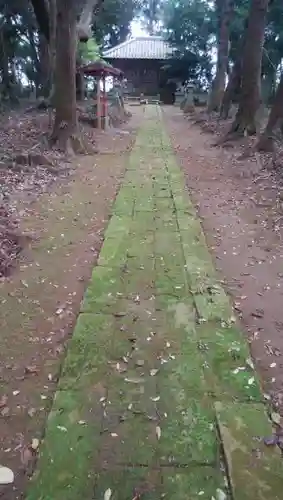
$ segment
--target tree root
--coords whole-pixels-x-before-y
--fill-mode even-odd
[[[0,170],[9,169],[16,173],[24,173],[22,172],[30,173],[34,172],[35,167],[40,167],[44,168],[47,172],[53,175],[63,174],[69,170],[66,168],[62,168],[53,163],[52,160],[42,153],[26,152],[28,153],[18,153],[10,157],[4,157],[0,163]]]
[[[15,155],[11,158],[12,161],[18,165],[28,165],[32,167],[35,166],[54,166],[53,162],[43,154],[41,153],[36,153],[29,152],[25,153],[19,153]]]
[[[241,154],[237,157],[238,162],[239,161],[242,161],[252,157],[256,154],[256,152],[254,148],[249,147]]]
[[[270,152],[270,153],[274,152],[275,147],[274,142],[274,138],[271,136],[267,136],[269,135],[262,134],[260,137],[258,142],[256,146],[257,151],[262,152]]]
[[[207,118],[208,117],[204,118],[206,117],[197,116],[199,117],[192,117],[193,120],[193,124],[200,125],[206,122]]]
[[[58,149],[63,152],[67,152],[70,156],[81,155],[92,155],[98,153],[94,146],[90,144],[87,140],[84,139],[80,133],[68,134],[68,130],[61,129],[59,133],[56,135],[53,134],[50,139],[50,146],[54,148]]]
[[[0,204],[0,278],[7,277],[10,273],[12,268],[15,263],[18,256],[27,244],[29,244],[33,238],[28,236],[30,234],[21,234],[17,227],[16,221],[14,221],[8,208],[2,204]]]
[[[49,109],[53,108],[53,106],[50,98],[39,98],[36,102],[36,103],[31,106],[28,107],[25,112],[28,113],[30,113],[37,110],[38,111],[46,111]]]

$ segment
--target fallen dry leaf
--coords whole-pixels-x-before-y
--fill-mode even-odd
[[[5,418],[5,417],[9,417],[10,415],[10,408],[7,406],[3,407],[2,408],[0,411],[0,415]]]
[[[5,407],[7,404],[8,400],[8,396],[4,394],[5,395],[1,396],[0,401],[0,409]]]
[[[161,435],[161,428],[158,426],[156,426],[156,434],[158,441],[160,439]]]
[[[267,446],[276,446],[278,443],[278,436],[276,436],[275,434],[269,437],[265,437],[264,440],[264,444]]]
[[[151,397],[151,400],[154,402],[156,402],[160,400],[160,396],[155,396],[157,397]]]
[[[226,500],[227,498],[227,497],[226,493],[222,490],[218,488],[216,491],[216,500]]]
[[[29,365],[31,366],[26,366],[25,369],[25,373],[28,374],[38,374],[39,372],[39,368],[34,365]]]
[[[139,368],[140,367],[144,366],[145,363],[144,360],[140,360],[142,359],[138,360],[137,359],[136,364]]]
[[[124,380],[129,383],[137,384],[144,383],[144,379],[140,378],[130,377],[132,378],[125,378]]]
[[[0,465],[0,485],[4,485],[11,484],[14,482],[14,474],[12,470],[7,467],[3,466]]]
[[[280,425],[281,423],[281,418],[280,414],[276,412],[272,412],[271,414],[271,418],[272,422],[276,424],[276,425]]]
[[[29,408],[27,412],[29,416],[30,417],[32,418],[36,413],[36,409],[34,408]]]
[[[250,357],[246,359],[246,363],[253,371],[254,369],[254,365],[252,360]]]
[[[105,491],[104,496],[104,500],[110,500],[112,495],[112,490],[109,488]]]
[[[33,438],[31,444],[31,446],[32,450],[36,451],[38,449],[40,441],[39,443],[39,440],[37,438]]]
[[[150,372],[150,376],[155,376],[158,372],[160,370],[156,369],[151,369]]]

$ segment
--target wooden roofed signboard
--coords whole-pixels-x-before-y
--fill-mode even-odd
[[[127,88],[128,92],[134,95],[139,95],[142,93],[149,96],[156,96],[159,92],[160,70],[166,60],[173,56],[173,51],[168,42],[161,37],[157,36],[147,36],[131,38],[113,48],[106,50],[103,54],[104,59],[110,62],[123,71],[127,82]]]

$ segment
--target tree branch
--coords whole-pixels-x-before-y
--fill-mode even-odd
[[[31,0],[32,5],[39,29],[39,30],[45,37],[49,44],[50,36],[49,13],[48,10],[47,5],[45,0]]]
[[[91,36],[91,31],[92,17],[97,14],[103,4],[104,0],[86,0],[82,9],[77,26],[78,39],[82,42],[86,42]]]

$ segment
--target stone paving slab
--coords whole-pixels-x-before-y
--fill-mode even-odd
[[[221,437],[223,442],[233,493],[234,500],[249,500],[253,498],[260,500],[279,500],[282,496],[282,463],[281,454],[278,448],[274,447],[268,447],[263,443],[262,436],[269,436],[272,432],[272,427],[265,417],[265,410],[262,404],[225,403],[217,401],[216,406],[217,419]]]
[[[185,189],[184,177],[172,153],[168,136],[162,126],[161,109],[149,105],[145,110],[145,122],[140,131],[130,157],[123,184],[115,201],[97,265],[94,269],[68,349],[52,410],[48,419],[36,471],[30,485],[26,500],[76,500],[82,496],[87,500],[159,500],[166,498],[173,500],[232,500],[276,500],[282,497],[283,473],[279,452],[264,445],[262,439],[273,431],[263,404],[259,380],[255,373],[247,345],[236,321],[231,303],[220,284],[195,210]]]

